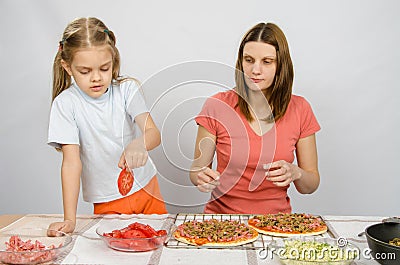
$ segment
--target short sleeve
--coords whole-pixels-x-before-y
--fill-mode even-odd
[[[133,81],[131,81],[129,86],[127,88],[127,92],[126,90],[127,96],[127,113],[131,116],[132,120],[134,120],[136,116],[149,111],[142,93],[138,85]]]
[[[73,104],[69,101],[64,98],[58,97],[53,102],[51,109],[49,121],[48,138],[48,144],[53,147],[60,148],[62,144],[79,144],[79,131],[74,117]]]
[[[302,104],[301,125],[300,134],[300,138],[304,138],[313,134],[320,130],[321,128],[314,114],[310,104],[309,103],[309,102],[304,99],[303,98]]]
[[[197,124],[202,126],[209,132],[214,135],[217,135],[218,128],[217,115],[218,102],[219,100],[214,97],[211,97],[206,100],[200,113],[196,116],[195,120]]]

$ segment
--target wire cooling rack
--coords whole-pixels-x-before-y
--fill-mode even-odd
[[[276,237],[259,234],[259,237],[255,241],[245,244],[237,246],[225,246],[221,247],[213,246],[197,246],[186,244],[177,240],[173,236],[166,242],[165,246],[169,248],[192,249],[206,248],[219,249],[231,249],[235,250],[242,249],[246,250],[251,249],[255,250],[260,249],[267,249],[269,244],[273,241]],[[171,228],[171,235],[176,227],[185,222],[195,220],[202,221],[210,219],[214,219],[222,221],[227,220],[236,220],[247,225],[250,217],[255,215],[245,214],[201,214],[179,213],[175,217],[172,221]],[[335,234],[331,232],[331,227],[327,223],[328,227],[328,231],[318,237],[327,237],[336,238]]]

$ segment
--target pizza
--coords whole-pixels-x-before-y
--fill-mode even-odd
[[[191,245],[199,246],[222,247],[238,246],[252,242],[257,239],[259,234],[256,230],[237,220],[223,220],[210,219],[206,220],[195,220],[187,221],[179,225],[173,235],[176,240]]]
[[[273,236],[287,237],[292,236],[309,236],[322,234],[327,232],[327,226],[325,222],[321,218],[321,217],[303,213],[280,213],[276,214],[255,215],[248,220],[248,225],[253,228],[260,233]]]

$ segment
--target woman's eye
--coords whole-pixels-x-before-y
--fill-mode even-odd
[[[80,73],[83,75],[90,73],[87,71],[81,71]]]
[[[103,71],[105,72],[109,70],[109,68],[104,68],[100,70]]]
[[[252,59],[250,58],[245,58],[245,60],[244,58],[245,62],[251,63],[252,61]]]

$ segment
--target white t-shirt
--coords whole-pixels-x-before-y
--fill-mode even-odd
[[[48,145],[61,148],[61,144],[75,144],[80,145],[80,155],[82,163],[82,182],[83,200],[94,203],[111,201],[122,197],[118,190],[117,180],[121,169],[117,166],[125,146],[141,134],[133,119],[138,115],[149,111],[142,95],[136,82],[129,80],[118,84],[110,85],[107,92],[98,98],[92,98],[85,93],[74,83],[54,99],[50,115],[48,137]],[[143,167],[134,169],[135,182],[129,195],[141,189],[156,175],[156,169],[150,157]]]

